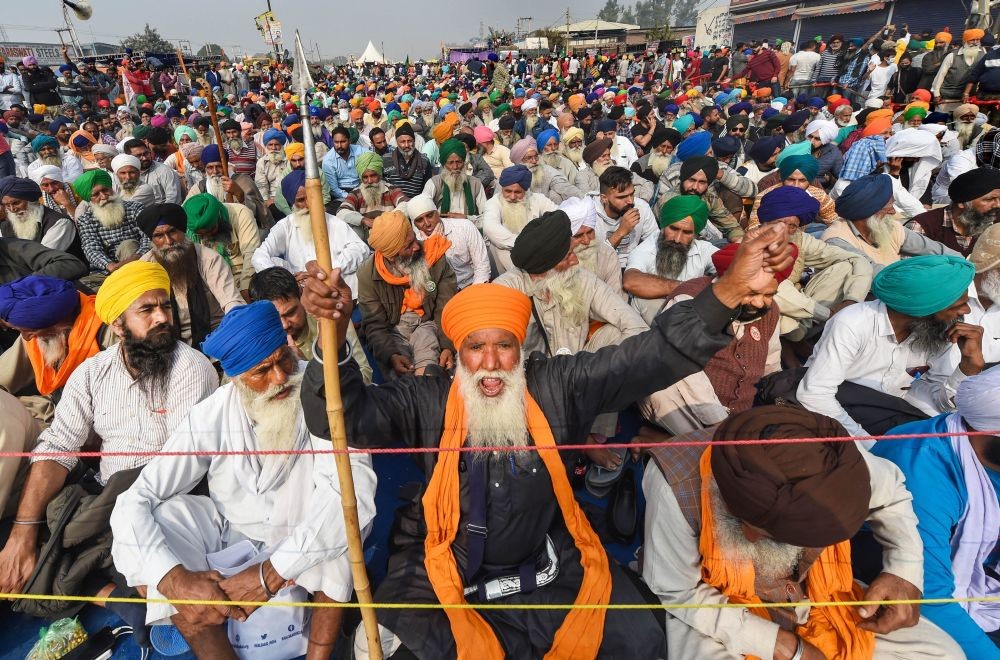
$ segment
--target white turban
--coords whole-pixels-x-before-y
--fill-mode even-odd
[[[886,142],[886,157],[906,157],[919,158],[928,157],[940,162],[942,158],[941,146],[936,137],[930,132],[911,129],[902,130],[890,137]]]
[[[838,136],[840,130],[834,121],[818,119],[808,123],[806,130],[805,135],[810,136],[814,133],[818,133],[822,145],[826,145]]]
[[[92,152],[97,153],[102,153],[113,157],[119,154],[118,150],[114,145],[103,144],[99,143],[94,145],[91,150]]]
[[[994,367],[974,376],[968,377],[959,385],[955,398],[957,412],[965,421],[967,425],[978,431],[997,431],[1000,427],[1000,367]]]
[[[883,106],[883,100],[880,98],[870,98],[865,101],[864,108],[881,109]]]
[[[533,99],[528,99],[523,103],[522,107],[522,111],[527,111],[533,109],[537,109],[539,104],[538,105],[538,101],[532,98]]]
[[[558,208],[566,213],[571,222],[571,231],[574,236],[584,227],[595,229],[597,221],[597,213],[593,201],[589,198],[570,197],[563,201]]]
[[[137,170],[141,170],[141,163],[137,157],[126,154],[121,154],[112,158],[112,169],[115,174],[124,167],[129,166],[136,168]]]
[[[29,177],[36,183],[41,185],[42,179],[48,179],[60,182],[64,182],[64,177],[60,167],[52,165],[44,165],[34,170]]]
[[[437,210],[437,206],[432,198],[425,195],[421,194],[414,197],[406,202],[405,210],[408,217],[411,221],[433,210]]]

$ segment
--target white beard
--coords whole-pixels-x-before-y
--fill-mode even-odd
[[[313,234],[309,209],[308,207],[303,209],[293,208],[292,221],[301,234],[307,246],[313,243]]]
[[[575,248],[574,252],[578,259],[581,267],[595,274],[597,268],[598,246],[596,240],[592,240],[588,245],[581,244]]]
[[[298,369],[295,373],[289,376],[284,386],[273,385],[263,392],[255,392],[249,388],[238,377],[234,381],[244,408],[253,425],[256,445],[259,450],[270,451],[285,451],[293,449],[296,443],[299,420],[302,414],[299,393],[305,370]],[[284,462],[288,460],[290,455],[268,456],[260,458]],[[272,398],[284,389],[292,389],[289,395],[282,399]]]
[[[11,223],[16,237],[25,240],[34,240],[42,219],[44,211],[44,207],[36,203],[29,202],[26,209],[23,213],[17,213],[7,210],[7,217]]]
[[[429,290],[427,287],[432,280],[429,270],[429,266],[424,258],[422,254],[411,261],[404,263],[397,263],[398,267],[404,271],[410,280],[410,288],[422,295]]]
[[[453,199],[456,195],[463,196],[464,201],[464,184],[466,180],[466,176],[461,170],[457,172],[452,172],[449,170],[444,170],[442,173],[442,182],[449,188]]]
[[[112,229],[118,227],[124,222],[125,214],[125,209],[124,204],[118,196],[112,196],[100,204],[91,204],[91,211],[95,219],[106,229]]]
[[[380,210],[383,206],[383,195],[385,191],[383,187],[383,182],[372,185],[362,184],[360,188],[361,194],[364,200],[365,206],[365,211]]]
[[[583,147],[576,148],[576,149],[565,147],[563,153],[574,165],[578,166],[581,164],[583,155]]]
[[[894,217],[890,215],[881,217],[873,216],[867,220],[867,226],[869,231],[870,241],[877,247],[887,246],[895,233],[895,228],[897,223]]]
[[[720,550],[726,557],[751,562],[757,574],[766,578],[784,578],[792,575],[802,556],[803,548],[763,538],[755,542],[750,542],[743,533],[741,521],[726,508],[717,484],[713,477],[710,484],[711,494],[711,503],[715,520],[715,530]]]
[[[835,119],[836,124],[841,128],[844,128],[850,125],[853,120],[850,116],[842,119],[840,116],[836,116]]]
[[[650,154],[648,161],[649,167],[657,177],[660,177],[670,165],[670,156],[665,156],[655,151]]]
[[[590,167],[599,178],[611,165],[611,163],[601,164],[595,161]]]
[[[502,222],[506,228],[515,233],[519,233],[532,218],[530,216],[530,208],[527,199],[517,202],[509,202],[500,195],[501,216]]]
[[[225,201],[226,194],[223,185],[221,176],[206,176],[205,181],[205,190],[219,201]]]
[[[541,154],[540,159],[541,163],[548,165],[556,169],[560,169],[562,162],[562,156],[557,152],[553,152],[551,153]]]
[[[467,444],[474,447],[515,448],[528,446],[528,434],[525,402],[526,378],[524,369],[519,358],[515,367],[511,372],[482,370],[470,373],[459,359],[456,370],[456,377],[460,393],[465,403],[468,428]],[[504,380],[504,386],[499,396],[492,398],[483,395],[478,384],[484,378],[498,378]]]
[[[245,145],[243,141],[238,139],[228,140],[226,143],[226,147],[228,147],[232,152],[237,153],[243,149]]]
[[[39,346],[41,349],[44,362],[52,369],[57,370],[65,359],[68,353],[68,338],[69,330],[62,332],[58,332],[54,334],[37,335]]]
[[[958,121],[955,125],[955,129],[958,135],[958,139],[959,143],[963,149],[967,147],[972,136],[972,134],[975,128],[975,122],[968,122]]]
[[[564,320],[572,327],[579,327],[589,320],[589,309],[585,308],[580,285],[577,277],[578,267],[573,267],[561,272],[553,270],[549,272],[541,279],[533,282],[531,296],[537,296],[546,300],[554,300],[558,307]]]
[[[284,153],[278,151],[276,152],[268,152],[267,157],[270,163],[277,165],[281,165],[285,163],[286,159]]]
[[[978,288],[980,295],[988,299],[995,304],[1000,304],[1000,270],[994,269],[987,273],[979,285]]]
[[[539,118],[536,114],[535,116],[529,116],[525,117],[525,131],[526,135],[531,135],[533,128],[538,124]]]
[[[549,182],[547,173],[544,164],[540,162],[529,167],[532,176],[531,191],[543,194],[547,191],[547,187]]]

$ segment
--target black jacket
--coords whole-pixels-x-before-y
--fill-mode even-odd
[[[27,68],[22,75],[25,89],[30,95],[31,103],[39,103],[49,106],[59,106],[62,102],[56,91],[59,82],[52,70],[44,66],[39,66],[33,71]]]
[[[0,285],[31,274],[46,275],[67,280],[76,280],[88,274],[88,266],[79,259],[65,252],[49,249],[37,242],[13,238],[0,238]]]

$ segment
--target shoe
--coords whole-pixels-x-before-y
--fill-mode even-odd
[[[622,459],[616,468],[609,470],[595,464],[591,466],[586,475],[585,481],[587,490],[596,497],[604,497],[610,492],[613,485],[620,479],[625,466],[628,461],[627,448],[611,449]]]
[[[613,488],[608,508],[609,526],[613,535],[624,543],[630,543],[635,535],[637,524],[637,497],[635,481],[632,467],[627,467]]]

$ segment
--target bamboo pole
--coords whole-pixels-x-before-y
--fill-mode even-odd
[[[186,78],[190,81],[190,77],[188,73],[181,49],[177,48],[176,50],[180,66],[182,71]]]
[[[339,480],[350,564],[368,644],[369,657],[375,660],[382,660],[382,652],[375,609],[370,606],[373,601],[365,564],[361,530],[358,516],[356,495],[349,455],[344,452],[348,449],[337,360],[338,337],[335,322],[331,319],[319,318],[319,333],[325,356],[323,367],[327,417]],[[333,267],[322,194],[322,188],[311,129],[306,121],[303,130],[303,140],[305,149],[306,179],[305,186],[318,265],[328,274]],[[296,31],[293,74],[298,82],[301,117],[308,117],[307,93],[310,86],[306,60],[298,33]]]
[[[224,177],[230,178],[227,158],[225,150],[225,141],[219,126],[217,115],[217,106],[214,96],[214,92],[205,78],[199,78],[199,83],[206,92],[206,99],[209,110],[209,115],[219,152],[220,159]],[[234,195],[226,191],[226,203],[232,203],[234,199]],[[208,192],[207,185],[205,191]]]

